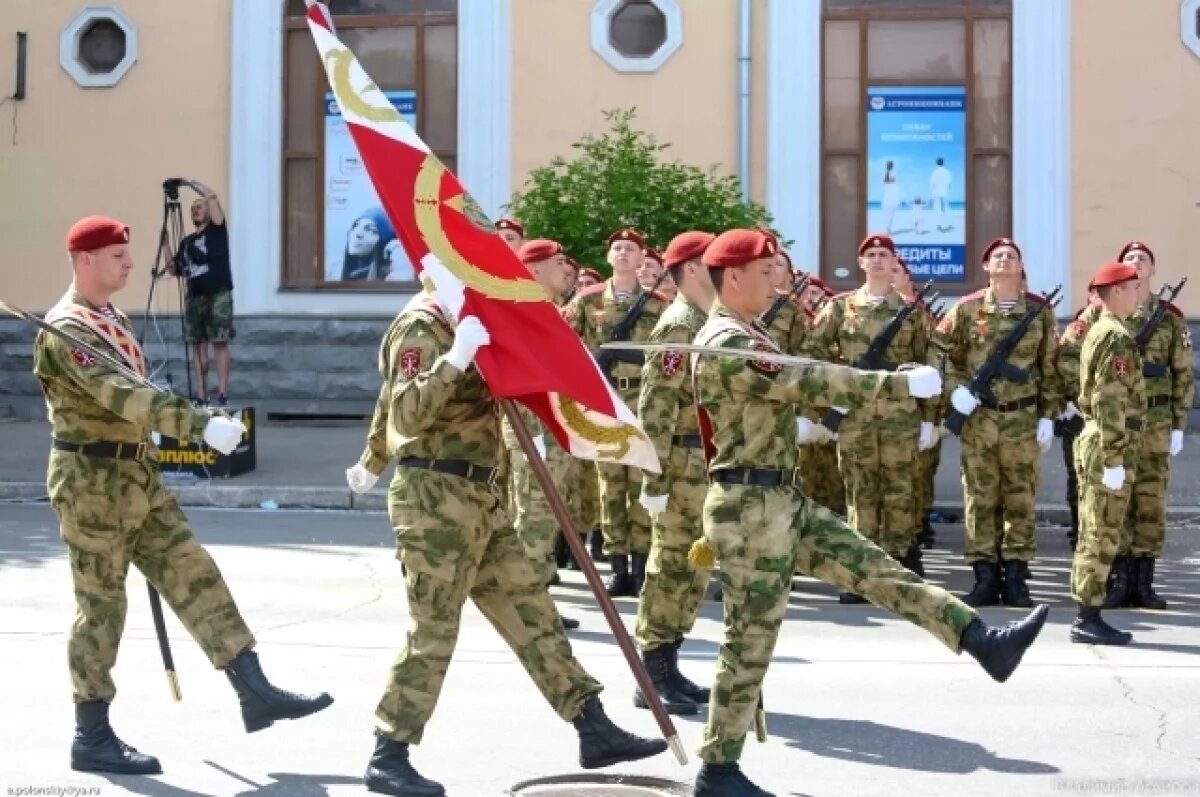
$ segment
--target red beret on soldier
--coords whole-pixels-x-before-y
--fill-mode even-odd
[[[1138,272],[1136,267],[1130,264],[1113,262],[1101,266],[1097,271],[1090,284],[1089,288],[1100,288],[1107,287],[1138,279]]]
[[[734,268],[743,267],[753,261],[774,256],[778,249],[773,237],[756,230],[742,229],[732,229],[719,234],[702,255],[702,264],[710,268]]]
[[[894,241],[889,235],[870,235],[863,239],[858,249],[858,254],[861,258],[867,250],[874,248],[884,248],[894,255],[896,253]]]
[[[102,216],[90,216],[79,220],[69,230],[66,237],[66,247],[69,252],[88,252],[98,250],[109,246],[128,243],[130,239],[130,231],[128,226],[113,218]]]
[[[558,242],[547,239],[532,239],[522,244],[518,250],[518,256],[523,264],[528,264],[548,260],[563,251],[561,246]]]
[[[523,226],[515,220],[510,218],[502,218],[497,221],[495,225],[498,230],[509,230],[514,231],[523,238],[525,233]]]
[[[1156,262],[1153,251],[1144,242],[1136,241],[1131,241],[1122,248],[1116,260],[1123,261],[1127,254],[1134,251],[1140,251],[1145,253],[1149,258],[1152,264]]]
[[[643,255],[645,259],[652,260],[661,266],[664,264],[663,257],[658,251],[651,247],[643,247]]]
[[[663,262],[664,267],[670,268],[701,256],[716,238],[717,236],[711,233],[702,231],[687,231],[675,236],[669,243],[664,253]]]
[[[1018,259],[1023,259],[1022,253],[1018,245],[1012,238],[1005,237],[1001,237],[993,240],[986,246],[982,253],[981,262],[986,262],[994,250],[1005,245],[1012,248],[1017,252]]]
[[[604,277],[600,272],[593,268],[590,267],[580,268],[579,275],[581,277],[587,277],[594,280],[598,283],[601,283],[605,281]]]
[[[632,228],[622,228],[612,233],[607,240],[609,247],[615,242],[621,240],[634,242],[640,248],[645,248],[645,242],[643,236],[636,230]]]
[[[580,266],[578,262],[573,258],[570,255],[564,254],[564,263],[574,269],[578,272],[580,270]]]

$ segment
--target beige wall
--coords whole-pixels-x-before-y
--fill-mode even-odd
[[[1088,13],[1072,13],[1072,228],[1074,304],[1080,306],[1086,284],[1097,265],[1115,257],[1124,241],[1141,238],[1154,249],[1159,267],[1155,290],[1162,279],[1174,282],[1197,267],[1194,233],[1200,226],[1200,153],[1200,60],[1180,42],[1180,3],[1137,0],[1106,0],[1089,4]],[[1193,279],[1180,295],[1179,304],[1188,315],[1200,315],[1200,280]]]
[[[703,168],[715,163],[731,175],[737,171],[738,99],[738,4],[736,0],[685,0],[683,7],[683,44],[656,73],[617,73],[591,46],[590,20],[593,0],[513,0],[512,99],[512,186],[519,192],[531,170],[547,163],[554,155],[571,156],[570,144],[588,133],[601,133],[607,128],[601,110],[637,106],[637,126],[672,144],[666,155]],[[765,64],[764,40],[765,1],[755,0],[752,75],[752,193],[761,200],[763,184]]]
[[[0,105],[0,236],[5,252],[0,261],[0,297],[34,310],[45,310],[57,300],[70,280],[62,242],[70,224],[83,215],[108,213],[132,225],[136,276],[117,301],[127,309],[143,308],[163,209],[161,182],[169,176],[195,177],[224,194],[227,185],[229,97],[229,0],[205,0],[199,3],[123,0],[116,4],[139,32],[139,59],[115,88],[83,89],[59,66],[59,35],[86,3],[81,0],[4,0],[5,31],[0,38],[0,94],[9,95],[15,82],[15,30],[28,32],[27,99]],[[12,113],[16,111],[16,144],[12,143]],[[192,196],[186,188],[180,197],[186,204]],[[164,300],[158,304],[165,310],[177,306]]]

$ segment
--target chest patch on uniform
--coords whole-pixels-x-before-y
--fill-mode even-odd
[[[681,352],[670,350],[664,352],[662,359],[662,370],[665,375],[670,376],[677,374],[681,370],[684,359]]]
[[[1113,370],[1116,376],[1122,379],[1129,375],[1130,371],[1130,363],[1128,357],[1114,357],[1113,362]]]
[[[773,375],[781,371],[783,367],[781,364],[772,361],[758,360],[752,360],[749,364],[751,368],[761,373],[769,375]],[[766,353],[777,354],[777,350],[768,344],[763,342],[756,342],[753,348],[754,351],[760,351]]]
[[[91,368],[95,366],[97,361],[93,355],[80,348],[71,348],[71,359],[79,366],[85,368]]]
[[[410,379],[416,376],[420,372],[422,359],[422,351],[418,348],[410,348],[403,351],[398,358],[398,366],[401,372],[405,377]]]

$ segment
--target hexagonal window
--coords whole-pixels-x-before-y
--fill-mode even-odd
[[[1185,0],[1181,3],[1180,34],[1181,40],[1195,56],[1200,57],[1200,0]]]
[[[645,58],[651,56],[667,41],[667,18],[651,0],[625,0],[610,16],[609,39],[613,47],[622,55],[629,58]]]
[[[112,73],[126,56],[126,37],[124,31],[111,19],[98,18],[89,22],[79,35],[78,44],[78,60],[90,73],[102,75]]]

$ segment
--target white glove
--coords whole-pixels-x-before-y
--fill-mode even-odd
[[[1036,436],[1036,441],[1038,446],[1042,453],[1046,453],[1049,449],[1053,440],[1053,420],[1046,418],[1040,418],[1037,423]]]
[[[1114,468],[1105,468],[1101,480],[1103,485],[1110,490],[1117,491],[1123,487],[1125,480],[1125,470],[1123,466],[1118,466]]]
[[[1067,421],[1081,414],[1074,402],[1069,401],[1064,411],[1057,416],[1057,420],[1062,421]]]
[[[819,444],[831,442],[837,440],[837,434],[822,423],[812,424],[812,430],[814,438],[813,442]]]
[[[357,464],[351,468],[346,470],[346,477],[348,485],[352,491],[358,494],[363,494],[369,491],[376,483],[379,477],[368,470],[361,465]]]
[[[980,404],[979,400],[964,387],[959,385],[951,394],[950,399],[952,405],[956,411],[965,416],[969,416]]]
[[[541,459],[545,461],[547,457],[547,452],[544,438],[541,434],[532,438],[533,445]]]
[[[904,372],[908,382],[909,392],[912,397],[919,399],[931,398],[940,394],[942,390],[942,379],[940,374],[934,367],[922,365]]]
[[[930,422],[921,421],[920,425],[918,446],[920,451],[925,451],[933,448],[937,441],[938,437],[935,431],[934,425]]]
[[[1183,445],[1183,430],[1171,430],[1170,437],[1169,452],[1172,457],[1176,456],[1181,452]]]
[[[812,422],[807,418],[803,416],[797,416],[797,441],[799,445],[806,445],[814,442],[817,438],[817,433]]]
[[[203,439],[210,447],[224,455],[228,455],[233,452],[247,431],[240,421],[221,416],[213,416],[208,422],[203,433]]]
[[[642,491],[639,497],[639,503],[645,508],[649,515],[653,518],[665,511],[668,503],[668,496],[651,496]]]
[[[476,316],[466,316],[459,322],[455,332],[454,341],[449,351],[444,355],[446,360],[461,371],[465,371],[473,361],[479,348],[490,343],[490,336],[488,332]]]

